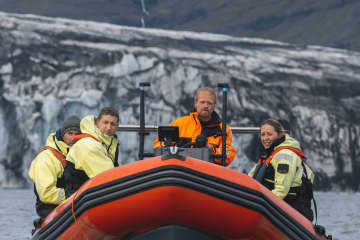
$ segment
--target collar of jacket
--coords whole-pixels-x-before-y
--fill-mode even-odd
[[[66,144],[66,143],[62,141],[57,139],[56,137],[56,133],[51,133],[48,137],[46,141],[46,145],[45,146],[51,147],[55,149],[65,156],[66,156],[70,148],[70,146]]]
[[[198,113],[196,112],[192,112],[188,115],[192,116],[196,123],[196,124],[200,123],[203,127],[212,127],[212,125],[217,126],[221,123],[221,120],[218,114],[214,111],[213,110],[210,120],[205,122],[199,119],[198,117]]]
[[[281,137],[276,139],[268,149],[265,149],[262,143],[260,145],[260,154],[259,159],[264,160],[265,160],[269,157],[276,147],[285,141],[285,135]]]
[[[84,133],[80,134],[79,134],[74,137],[74,141],[76,142],[81,139],[84,138],[89,137],[95,140],[95,141],[99,141],[99,140],[90,134]]]
[[[104,144],[107,149],[109,149],[111,145],[115,143],[117,144],[117,138],[114,136],[109,136],[105,134],[102,133],[95,123],[95,116],[87,116],[83,118],[80,123],[81,132],[84,133],[89,134],[96,138],[97,139],[103,144]]]

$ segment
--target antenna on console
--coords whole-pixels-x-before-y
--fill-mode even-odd
[[[227,94],[229,87],[230,86],[226,83],[219,83],[217,86],[220,88],[222,88],[223,95],[222,104],[223,102],[222,109],[222,152],[221,154],[222,158],[222,162],[223,166],[226,166],[226,137],[227,139],[226,129],[227,115],[226,117],[227,107]]]
[[[144,153],[145,135],[145,106],[144,108],[145,103],[144,102],[145,96],[144,91],[146,86],[147,87],[151,85],[151,84],[147,82],[144,82],[139,84],[140,94],[140,121],[139,140],[139,160],[142,160],[144,157]]]

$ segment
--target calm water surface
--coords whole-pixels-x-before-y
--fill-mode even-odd
[[[315,195],[318,207],[318,223],[326,227],[327,233],[333,235],[333,239],[342,240],[349,240],[360,239],[360,193],[344,192],[317,192]],[[32,189],[0,189],[0,240],[18,240],[31,239],[32,220],[37,216],[34,209],[35,199]]]

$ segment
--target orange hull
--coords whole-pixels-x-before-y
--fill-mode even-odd
[[[34,235],[32,239],[126,239],[169,226],[173,226],[177,229],[190,229],[210,237],[205,239],[267,239],[271,240],[288,239],[327,239],[315,233],[312,223],[253,179],[242,173],[217,165],[188,157],[183,161],[176,159],[161,160],[161,157],[154,157],[115,168],[105,172],[88,181],[65,203],[54,210],[45,220],[40,230]]]

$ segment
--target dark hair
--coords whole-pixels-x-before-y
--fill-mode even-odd
[[[106,107],[102,108],[97,118],[96,117],[96,121],[100,120],[102,116],[107,115],[113,116],[117,118],[117,122],[119,122],[119,114],[117,110],[115,108],[111,107]]]
[[[282,119],[280,119],[276,120],[281,124],[284,130],[283,131],[289,134],[290,134],[290,129],[291,131],[290,126],[290,124],[288,120]]]
[[[261,128],[264,125],[268,124],[269,125],[273,127],[276,133],[277,132],[280,136],[284,131],[284,129],[280,122],[276,120],[272,119],[268,119],[264,121],[263,121],[260,126]]]

